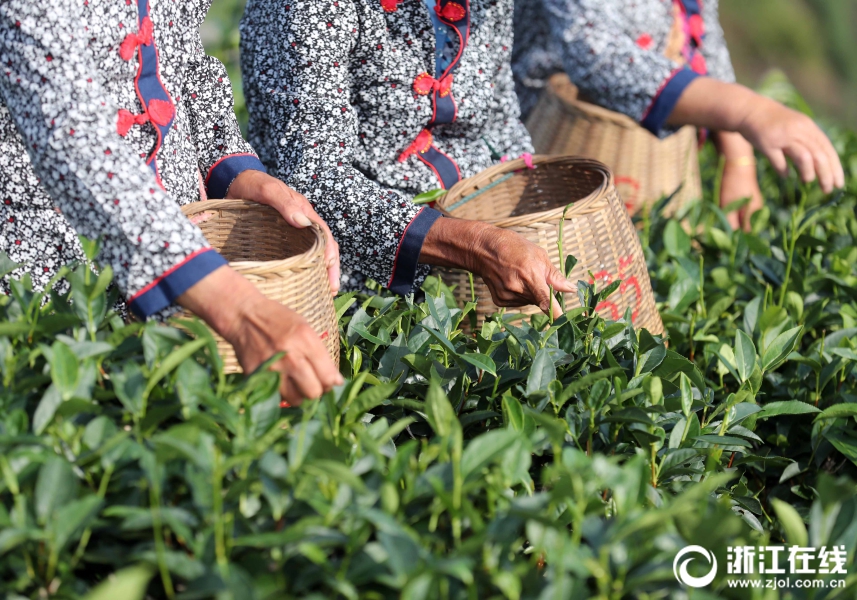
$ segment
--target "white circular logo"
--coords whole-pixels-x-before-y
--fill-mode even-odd
[[[676,556],[673,563],[673,569],[676,579],[685,586],[696,588],[704,587],[710,584],[714,579],[717,573],[717,561],[715,556],[706,549],[697,545],[691,545],[682,549]],[[694,577],[687,572],[688,566],[694,560],[693,556],[682,561],[686,554],[699,554],[705,557],[711,565],[710,571],[705,575],[701,577]]]

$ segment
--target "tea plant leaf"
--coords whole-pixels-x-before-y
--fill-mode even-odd
[[[356,301],[355,296],[358,292],[349,292],[347,293],[338,295],[334,300],[334,306],[336,313],[336,321],[339,322],[345,313]]]
[[[401,375],[408,372],[408,366],[402,359],[413,351],[407,345],[407,337],[403,334],[398,336],[386,350],[379,362],[378,372],[381,376],[386,378],[391,381],[398,380]]]
[[[52,347],[51,366],[51,377],[57,390],[64,400],[71,398],[77,387],[79,372],[79,363],[78,359],[69,347],[65,344],[59,341],[54,343]]]
[[[470,353],[467,353],[459,355],[461,359],[476,367],[481,370],[496,376],[496,365],[490,356],[484,354]]]
[[[766,418],[774,416],[787,415],[795,415],[817,413],[821,410],[810,404],[795,400],[788,401],[778,401],[766,403],[757,414],[757,418]]]
[[[842,418],[857,417],[857,403],[842,403],[838,404],[834,404],[823,411],[815,417],[815,421],[830,419]]]
[[[371,387],[357,395],[353,402],[349,405],[347,414],[346,423],[354,423],[367,412],[380,405],[392,395],[396,390],[398,386],[396,383],[386,383]]]
[[[577,393],[589,387],[598,381],[615,377],[625,373],[620,367],[611,367],[611,368],[600,370],[586,375],[565,387],[562,393],[557,399],[558,403],[563,404]]]
[[[752,340],[745,332],[738,330],[736,334],[735,347],[734,355],[736,360],[736,365],[738,373],[742,382],[746,381],[750,376],[755,368],[756,360],[756,350]]]
[[[638,360],[638,374],[648,373],[654,371],[663,361],[666,358],[667,350],[665,345],[661,343],[646,351]]]
[[[752,444],[744,439],[732,436],[725,436],[709,434],[694,437],[693,440],[724,446],[738,446],[748,448],[752,447]]]
[[[518,439],[519,435],[515,430],[501,429],[485,433],[471,440],[464,450],[461,461],[461,469],[462,477],[466,480],[473,474],[484,467],[503,453]]]
[[[56,517],[51,524],[54,544],[57,549],[62,549],[69,542],[76,531],[80,531],[94,519],[103,502],[96,494],[91,494],[71,502],[57,509]]]
[[[538,392],[547,390],[549,384],[556,379],[556,369],[550,351],[544,348],[537,352],[532,363],[527,381],[526,394],[531,395]]]
[[[38,435],[43,433],[54,417],[58,408],[62,404],[63,400],[56,386],[52,384],[44,393],[39,403],[33,416],[33,432]]]
[[[55,511],[69,502],[74,496],[78,487],[77,479],[73,472],[70,464],[61,458],[54,456],[49,459],[40,467],[35,489],[35,509],[39,522],[43,524],[49,520]]]
[[[808,543],[808,534],[803,520],[795,509],[787,503],[777,498],[772,498],[771,503],[784,530],[786,541],[792,545],[805,547]]]
[[[432,427],[437,435],[441,437],[447,437],[452,433],[455,416],[454,410],[447,397],[443,392],[440,386],[433,382],[430,386],[426,398],[426,414]]]
[[[687,255],[690,251],[690,238],[683,228],[680,222],[672,220],[668,222],[664,232],[664,246],[671,257],[678,258]]]
[[[143,600],[149,583],[154,573],[154,569],[148,565],[141,565],[124,569],[111,576],[85,596],[83,600],[115,600],[119,599],[126,600]]]
[[[768,372],[780,366],[794,349],[801,335],[802,327],[798,326],[788,330],[778,335],[765,350],[762,359],[762,370]]]
[[[203,339],[199,339],[187,343],[173,351],[161,362],[150,377],[143,393],[143,398],[147,397],[159,382],[182,363],[207,344],[207,340]]]
[[[378,346],[389,346],[392,341],[388,332],[384,329],[380,329],[377,336],[370,333],[364,324],[358,324],[353,327],[353,331],[357,333],[361,337],[369,342]]]
[[[507,426],[518,432],[523,431],[524,427],[524,414],[523,409],[519,401],[511,395],[504,394],[502,401],[503,413]]]
[[[685,418],[689,418],[692,410],[693,398],[690,379],[683,373],[680,373],[680,380],[681,408]]]

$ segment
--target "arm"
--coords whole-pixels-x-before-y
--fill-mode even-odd
[[[247,78],[255,80],[248,90],[248,100],[253,112],[253,136],[272,138],[276,152],[266,158],[277,177],[304,194],[331,228],[341,247],[343,264],[382,283],[395,292],[406,294],[427,274],[428,269],[417,264],[425,235],[440,214],[436,210],[415,206],[409,197],[381,186],[353,167],[352,149],[358,142],[357,119],[350,101],[351,84],[348,67],[350,56],[360,25],[353,7],[348,0],[341,0],[337,11],[324,3],[302,2],[292,4],[287,11],[281,3],[261,3],[273,18],[258,18],[250,6],[242,24],[242,68]],[[328,25],[320,36],[315,33],[319,23]]]
[[[204,18],[206,12],[200,9],[194,31],[193,50],[187,61],[182,95],[188,114],[206,194],[209,198],[228,198],[249,200],[272,206],[294,227],[303,228],[314,222],[319,224],[326,233],[327,241],[325,256],[332,292],[337,292],[340,284],[338,247],[326,223],[318,216],[305,198],[278,180],[266,174],[266,169],[250,145],[243,138],[235,116],[233,96],[228,74],[220,61],[206,54],[197,28]]]
[[[655,134],[660,134],[673,107],[687,85],[698,76],[689,69],[684,68],[655,51],[644,49],[628,36],[621,33],[629,29],[620,8],[602,0],[542,0],[547,18],[551,25],[551,32],[562,52],[563,65],[570,78],[578,87],[583,95],[596,98],[600,105],[631,117]]]
[[[102,238],[101,260],[113,268],[117,285],[130,301],[131,308],[140,316],[149,316],[169,306],[184,291],[226,262],[208,246],[201,232],[184,217],[175,201],[160,188],[152,172],[116,132],[117,107],[101,89],[96,67],[89,58],[86,35],[71,35],[84,29],[77,21],[79,12],[76,3],[66,0],[46,4],[15,0],[0,3],[0,62],[7,66],[0,78],[0,93],[26,146],[35,171],[45,189],[77,232],[92,239]]]

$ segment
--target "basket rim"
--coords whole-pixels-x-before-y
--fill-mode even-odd
[[[566,219],[593,213],[601,209],[609,191],[615,186],[612,172],[603,162],[580,156],[558,156],[536,155],[532,157],[533,165],[560,163],[571,163],[577,166],[587,167],[602,173],[603,181],[587,196],[572,203],[570,208],[566,205],[543,211],[508,217],[484,219],[481,221],[502,228],[517,226],[536,222],[562,219],[564,212]],[[526,162],[521,158],[494,165],[472,177],[464,179],[455,184],[437,203],[437,208],[446,215],[456,217],[445,208],[463,196],[463,189],[475,186],[479,190],[489,185],[502,175],[527,168]]]
[[[262,275],[278,273],[289,270],[295,270],[313,267],[318,260],[323,260],[326,244],[326,240],[320,226],[315,223],[307,228],[314,234],[311,247],[304,252],[284,259],[271,261],[230,261],[229,266],[244,275]],[[229,200],[206,200],[194,202],[181,206],[182,213],[188,217],[203,212],[215,212],[220,210],[266,212],[273,211],[280,216],[275,208],[249,200]],[[298,229],[288,223],[286,224],[293,229]]]

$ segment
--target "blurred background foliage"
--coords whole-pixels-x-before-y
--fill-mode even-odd
[[[763,82],[777,81],[781,76],[771,72],[780,69],[814,109],[816,115],[836,122],[851,129],[857,129],[857,104],[851,101],[857,94],[857,58],[854,51],[854,40],[857,33],[857,0],[720,0],[721,17],[739,81],[755,89]],[[215,0],[201,31],[207,50],[226,63],[236,94],[236,109],[243,126],[246,122],[238,57],[238,26],[245,0]]]

